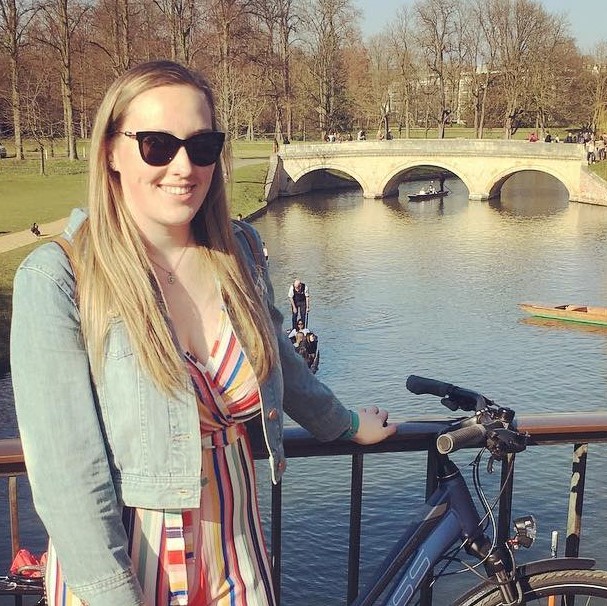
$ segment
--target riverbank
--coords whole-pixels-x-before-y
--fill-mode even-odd
[[[0,165],[1,186],[0,191],[3,203],[3,215],[0,230],[4,235],[0,235],[0,373],[7,372],[9,368],[9,343],[13,276],[21,261],[36,247],[61,232],[62,222],[73,207],[80,205],[85,196],[86,181],[85,176],[86,162],[81,161],[76,165],[66,167],[67,160],[50,161],[48,177],[36,175],[36,162],[26,161],[25,165],[12,160],[1,160]],[[265,206],[264,194],[271,147],[269,142],[237,142],[234,146],[234,155],[232,177],[228,186],[232,215],[251,216]],[[37,238],[29,231],[29,227],[34,221],[43,226],[42,237]],[[2,239],[10,237],[11,246],[2,247]]]

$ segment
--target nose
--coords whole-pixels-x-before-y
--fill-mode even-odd
[[[177,151],[174,157],[171,161],[169,165],[171,170],[179,174],[190,174],[193,168],[193,165],[190,159],[184,146],[182,145]]]

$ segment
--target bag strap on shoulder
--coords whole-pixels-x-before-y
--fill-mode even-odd
[[[52,240],[61,247],[67,258],[72,269],[76,283],[77,283],[77,279],[76,268],[73,257],[73,246],[71,242],[62,236],[57,236]]]

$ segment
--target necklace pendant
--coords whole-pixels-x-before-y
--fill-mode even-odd
[[[175,281],[175,277],[172,272],[171,274],[169,271],[167,278],[167,280],[169,284],[173,284]]]

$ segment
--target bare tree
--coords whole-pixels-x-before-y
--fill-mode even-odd
[[[198,24],[198,18],[195,0],[153,0],[166,19],[169,27],[170,37],[171,58],[186,65],[190,65],[193,55],[193,51],[192,46],[195,29]]]
[[[427,87],[429,99],[436,97],[438,102],[435,109],[438,128],[438,138],[444,138],[445,132],[445,125],[449,122],[452,111],[450,100],[447,95],[447,82],[449,65],[455,42],[455,0],[418,0],[414,5],[414,9],[417,26],[417,32],[416,36],[422,50],[428,75]]]
[[[588,121],[593,131],[607,132],[607,41],[596,45],[591,55],[587,64],[589,68],[587,82],[588,114]]]
[[[563,98],[563,91],[561,87],[565,84],[566,72],[570,64],[569,57],[576,55],[576,49],[567,34],[567,24],[561,16],[540,13],[541,17],[538,27],[540,40],[533,59],[528,68],[529,111],[535,114],[536,127],[543,135],[546,129],[557,113]]]
[[[343,98],[344,78],[341,51],[346,40],[354,35],[353,29],[357,23],[358,13],[350,0],[303,0],[301,8],[301,13],[305,32],[311,71],[315,86],[310,93],[317,115],[322,138],[324,139],[329,129],[336,128],[340,113],[340,102]]]
[[[286,139],[290,141],[292,137],[292,111],[293,93],[291,81],[291,72],[292,36],[295,30],[298,19],[294,6],[294,0],[253,0],[251,7],[259,25],[262,41],[258,54],[252,60],[263,66],[260,74],[267,85],[267,94],[271,98],[275,113],[275,132],[278,139],[282,141],[286,132]]]
[[[229,137],[236,134],[236,118],[238,99],[238,71],[246,56],[246,43],[251,37],[250,21],[252,7],[251,0],[207,0],[207,6],[204,12],[206,17],[206,29],[205,36],[207,43],[212,39],[212,58],[214,62],[214,77],[218,99],[218,111],[221,122]]]
[[[88,8],[83,5],[78,5],[75,0],[51,0],[42,7],[43,19],[43,28],[45,35],[39,39],[40,42],[49,46],[54,50],[58,59],[61,93],[64,115],[64,132],[66,140],[68,159],[73,160],[78,159],[75,136],[74,121],[74,106],[73,99],[74,95],[72,71],[73,58],[72,53],[72,40],[75,32]]]
[[[352,126],[356,125],[357,130],[361,129],[366,131],[370,131],[377,126],[378,112],[376,101],[370,94],[371,82],[371,58],[369,50],[362,40],[353,39],[348,45],[343,48],[341,52],[345,74],[345,87],[353,122]]]
[[[503,116],[504,137],[510,139],[534,104],[532,97],[532,72],[543,61],[553,39],[552,31],[553,21],[540,3],[535,0],[487,0],[487,18],[490,19],[495,29],[497,60],[501,85],[499,92],[504,101]]]
[[[117,77],[129,69],[132,63],[132,52],[133,34],[131,26],[133,9],[131,0],[100,0],[94,10],[95,18],[91,20],[91,26],[90,43],[100,49],[108,57],[113,72]]]
[[[21,82],[22,89],[21,94],[24,126],[31,137],[36,141],[39,158],[39,174],[46,175],[46,163],[48,148],[52,146],[53,133],[56,126],[56,117],[52,104],[48,102],[54,84],[49,76],[49,71],[43,68],[44,59],[39,56],[28,65],[29,69],[25,72],[25,76]]]
[[[411,12],[409,8],[403,7],[397,13],[394,21],[388,29],[389,54],[394,64],[395,80],[399,96],[399,131],[404,123],[406,139],[410,137],[410,129],[414,121],[411,107],[414,100],[416,90],[418,86],[419,76],[418,58],[415,52],[416,45],[413,38],[411,19]]]
[[[482,139],[484,132],[488,94],[497,79],[496,67],[498,51],[498,38],[496,26],[491,19],[491,14],[486,0],[471,0],[469,6],[470,18],[464,33],[470,52],[470,68],[467,77],[472,98],[473,106],[475,137]]]
[[[393,60],[389,51],[389,39],[386,35],[378,34],[370,38],[368,42],[369,66],[369,79],[368,96],[372,100],[376,113],[379,118],[378,138],[388,138],[390,133],[389,120],[394,108],[394,94],[395,71],[393,67]]]
[[[23,2],[17,2],[17,0],[0,0],[0,48],[5,50],[9,60],[10,72],[10,85],[11,105],[16,153],[18,159],[24,159],[22,135],[21,103],[20,94],[20,71],[21,67],[20,58],[21,52],[26,42],[25,38],[28,27],[37,10],[35,6],[27,0]]]

